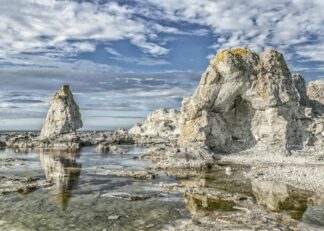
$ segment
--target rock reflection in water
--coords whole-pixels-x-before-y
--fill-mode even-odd
[[[207,195],[201,194],[194,194],[187,193],[185,196],[187,204],[188,210],[192,213],[194,213],[198,211],[212,211],[216,210],[229,211],[234,210],[233,208],[235,204],[235,202],[230,200],[224,200],[217,198],[212,198]]]
[[[79,153],[76,152],[58,151],[39,150],[39,156],[41,165],[45,173],[46,179],[51,182],[54,183],[54,187],[51,192],[54,200],[58,205],[64,209],[66,209],[70,200],[73,189],[77,187],[82,165],[79,163],[77,163],[77,158],[79,157]]]
[[[305,211],[312,211],[312,207],[316,206],[321,209],[318,209],[316,214],[312,214],[312,216],[317,217],[316,221],[320,215],[322,217],[319,219],[324,219],[324,201],[323,197],[319,195],[315,195],[312,192],[304,190],[300,190],[286,184],[276,182],[268,181],[252,180],[252,190],[258,204],[266,206],[269,209],[275,211],[285,211],[289,213],[293,219],[299,220],[303,220],[305,222],[312,219],[308,213],[307,219],[304,219],[305,215]],[[320,210],[322,212],[318,212]]]

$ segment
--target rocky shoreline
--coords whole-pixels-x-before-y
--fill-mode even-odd
[[[181,111],[160,109],[152,112],[143,124],[136,124],[128,131],[120,129],[115,131],[89,132],[75,131],[82,126],[81,115],[68,86],[64,86],[53,96],[50,108],[41,133],[27,132],[5,133],[1,134],[0,148],[6,148],[21,152],[33,150],[79,150],[83,147],[96,145],[96,152],[103,154],[127,154],[122,145],[135,145],[146,148],[146,153],[133,158],[151,160],[152,164],[139,171],[114,170],[98,166],[96,174],[131,178],[139,180],[151,180],[160,174],[172,175],[180,179],[198,177],[212,171],[218,171],[231,175],[233,171],[232,165],[244,165],[249,167],[249,171],[239,173],[251,181],[253,190],[260,196],[259,203],[268,205],[264,198],[263,189],[270,188],[274,194],[278,191],[285,202],[291,193],[287,186],[306,191],[313,195],[324,192],[324,126],[323,81],[316,81],[305,84],[303,77],[298,74],[291,74],[282,54],[272,49],[257,54],[245,48],[220,51],[211,62],[193,96],[183,100]],[[243,229],[248,227],[254,229],[276,228],[280,230],[300,230],[299,223],[281,214],[270,213],[252,203],[253,197],[246,197],[242,199],[240,195],[226,195],[201,186],[205,181],[201,180],[172,185],[162,184],[169,190],[183,193],[187,198],[193,217],[188,220],[181,220],[164,228],[164,230],[204,230]],[[220,203],[227,208],[237,210],[237,214],[222,219],[214,213],[196,212],[197,200],[203,208],[209,200],[216,204]],[[30,188],[47,186],[32,182]],[[24,185],[25,179],[21,179],[22,186],[15,191],[30,187]],[[128,196],[129,200],[141,200],[140,196]],[[277,202],[272,202],[271,209],[276,210]],[[148,199],[147,195],[141,199]],[[226,225],[227,220],[231,225]]]

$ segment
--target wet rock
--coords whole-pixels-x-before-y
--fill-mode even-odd
[[[157,160],[157,162],[154,162],[153,168],[157,169],[170,170],[174,169],[175,170],[183,169],[202,170],[211,169],[214,165],[213,166],[214,159],[214,155],[207,149],[198,147],[196,148],[171,148],[156,150],[153,153],[153,159]]]
[[[78,106],[74,100],[73,95],[68,85],[63,85],[60,90],[55,93],[51,100],[51,104],[44,124],[40,136],[42,138],[50,138],[55,137],[62,134],[74,132],[79,128],[83,126]]]
[[[145,180],[153,179],[157,176],[154,173],[147,171],[142,170],[138,171],[128,171],[124,170],[120,171],[116,170],[112,170],[102,167],[98,167],[98,173],[100,174],[109,175],[113,175],[123,177],[128,177],[136,179]]]
[[[42,180],[37,179],[39,178],[27,177],[6,177],[2,176],[1,178],[0,176],[0,195],[2,195],[14,192],[18,192],[23,194],[27,194],[35,190],[40,188],[44,188],[52,186],[53,184],[49,182]]]
[[[79,136],[75,135],[77,134],[67,133],[69,134],[64,134],[57,136],[54,138],[45,139],[37,140],[39,141],[35,144],[34,148],[45,149],[49,149],[68,150],[79,150],[83,145],[82,141]]]
[[[145,200],[156,197],[161,197],[162,195],[155,193],[135,193],[117,192],[114,192],[110,193],[106,193],[100,196],[105,197],[111,197],[116,198],[123,199],[131,201],[138,201]]]

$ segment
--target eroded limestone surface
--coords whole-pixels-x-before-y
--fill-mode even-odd
[[[254,148],[271,152],[278,152],[289,153],[296,150],[303,150],[322,151],[324,146],[324,113],[324,107],[321,103],[313,104],[306,94],[305,82],[301,76],[291,74],[282,54],[271,48],[260,54],[255,53],[244,47],[230,50],[225,50],[218,53],[202,76],[200,83],[193,96],[185,99],[182,103],[180,123],[180,134],[179,143],[181,147],[206,146],[217,152],[236,152]]]
[[[313,100],[315,100],[323,104],[324,104],[324,80],[318,80],[314,81],[310,81],[307,85],[307,93],[309,98]]]
[[[147,118],[145,122],[142,124],[137,123],[129,130],[129,134],[132,136],[140,143],[150,142],[150,140],[156,140],[161,139],[157,142],[169,141],[176,140],[178,137],[180,132],[179,129],[179,124],[180,112],[174,109],[170,109],[169,111],[165,109],[160,108],[150,113]]]
[[[74,100],[73,95],[68,85],[63,85],[60,90],[55,93],[51,100],[51,104],[44,124],[40,136],[42,138],[50,138],[54,137],[58,135],[77,131],[75,130],[83,126],[78,106]]]

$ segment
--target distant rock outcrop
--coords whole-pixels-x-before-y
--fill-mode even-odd
[[[254,148],[270,151],[278,151],[289,152],[302,149],[323,150],[324,127],[323,112],[323,104],[317,104],[316,109],[307,96],[304,80],[300,75],[292,75],[289,70],[282,54],[273,49],[269,49],[259,55],[245,48],[236,48],[238,49],[225,50],[218,53],[202,76],[200,83],[194,94],[189,98],[183,100],[181,110],[179,143],[181,147],[196,147],[201,146],[210,148],[217,152],[236,152]],[[311,92],[323,93],[319,89]]]
[[[51,100],[51,104],[48,112],[47,117],[42,129],[40,136],[42,138],[51,138],[63,134],[77,131],[75,130],[83,126],[78,106],[74,100],[73,96],[68,85],[63,85],[60,90],[55,93]]]
[[[135,138],[141,138],[146,137],[150,139],[155,138],[159,138],[166,141],[172,140],[176,140],[180,133],[179,128],[179,124],[180,112],[174,109],[167,110],[162,108],[154,111],[149,114],[145,122],[142,124],[137,123],[127,132]]]

